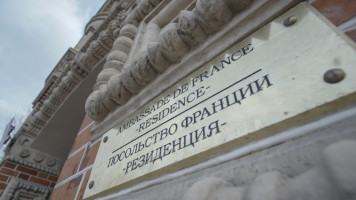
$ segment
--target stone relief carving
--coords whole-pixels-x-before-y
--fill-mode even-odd
[[[356,141],[343,141],[329,146],[322,152],[322,166],[315,166],[310,169],[299,176],[290,178],[277,171],[272,171],[261,174],[257,176],[248,184],[236,186],[230,181],[215,177],[209,177],[201,180],[192,185],[184,195],[183,200],[216,200],[220,199],[229,200],[258,200],[262,199],[269,200],[282,200],[287,199],[291,200],[298,199],[311,200],[322,199],[326,200],[343,199],[356,199]]]
[[[47,166],[52,167],[56,164],[56,160],[52,158],[49,158],[49,160],[48,158],[46,162]]]
[[[29,147],[23,147],[21,141],[24,139],[20,137],[20,142],[19,143],[15,143],[14,145],[9,152],[6,152],[6,155],[2,161],[3,162],[8,160],[9,161],[17,163],[37,170],[49,173],[53,175],[58,176],[62,167],[64,161],[48,155],[37,150],[33,149]]]
[[[30,183],[20,179],[12,178],[2,197],[3,200],[18,200],[27,199],[44,200],[48,199],[49,195],[52,191],[47,187],[40,186],[36,184]]]
[[[183,10],[178,16],[178,23],[170,23],[166,25],[155,35],[150,32],[147,37],[152,40],[142,44],[142,48],[138,51],[130,62],[127,62],[129,53],[136,34],[138,25],[141,21],[161,1],[147,0],[142,0],[132,12],[131,11],[123,23],[124,25],[120,31],[111,51],[108,55],[106,61],[103,71],[99,74],[96,85],[92,94],[88,97],[85,105],[85,109],[88,116],[97,121],[103,120],[109,112],[124,104],[134,95],[138,93],[144,88],[146,84],[153,80],[158,73],[161,73],[171,65],[180,61],[189,51],[202,43],[208,36],[213,34],[219,30],[235,15],[252,3],[252,0],[197,0],[195,7],[192,11]],[[154,38],[159,38],[156,42]]]
[[[106,55],[112,47],[115,38],[114,33],[121,29],[122,20],[126,19],[126,11],[133,0],[121,0],[119,1],[112,1],[113,4],[107,14],[105,14],[106,18],[103,22],[97,29],[95,34],[91,36],[80,52],[75,51],[72,49],[68,50],[64,57],[60,60],[56,68],[60,69],[56,74],[56,78],[50,88],[45,92],[23,124],[14,140],[24,137],[28,137],[28,142],[20,142],[18,146],[11,148],[13,152],[7,153],[4,159],[26,166],[58,176],[60,172],[63,162],[55,158],[50,157],[32,149],[23,149],[24,146],[29,146],[39,134],[48,121],[61,105],[64,100],[71,92],[88,74],[98,61]],[[123,29],[124,35],[131,36],[129,27]],[[107,79],[104,71],[102,76],[103,80]],[[125,7],[120,3],[126,3]],[[122,44],[127,46],[127,42]]]
[[[45,166],[39,163],[30,161],[26,159],[21,158],[10,155],[9,155],[5,157],[3,161],[9,160],[9,161],[21,164],[22,165],[35,169],[41,171],[51,174],[55,176],[59,176],[61,167],[61,165],[56,166],[57,161],[52,158],[49,158],[54,160],[54,162],[51,161],[50,163],[51,165],[48,164],[48,161],[46,162],[48,167]]]
[[[21,150],[23,151],[20,152],[20,156],[21,158],[25,158],[29,157],[31,153],[30,150],[29,150],[25,148]]]
[[[98,61],[104,57],[109,51],[111,49],[115,39],[114,34],[120,30],[121,23],[126,17],[126,11],[133,0],[122,0],[120,1],[112,1],[113,5],[106,16],[106,18],[96,31],[94,35],[90,37],[86,44],[82,48],[80,52],[69,51],[63,59],[59,62],[58,66],[61,70],[56,80],[48,91],[43,95],[44,99],[38,102],[31,113],[25,121],[20,130],[22,133],[35,138],[40,132],[47,122],[47,121],[56,111],[64,100],[70,93],[88,74]],[[103,77],[105,80],[105,71]]]
[[[28,142],[29,144],[30,140],[26,138],[22,139],[21,139],[20,143],[22,146],[26,146]]]
[[[185,200],[215,200],[222,199],[227,200],[232,199],[236,200],[237,199],[243,199],[243,192],[244,188],[242,187],[236,187],[231,183],[223,179],[215,177],[208,177],[198,182],[191,186],[183,198]]]
[[[36,154],[33,158],[33,160],[37,163],[41,163],[44,159],[44,155],[42,154]]]

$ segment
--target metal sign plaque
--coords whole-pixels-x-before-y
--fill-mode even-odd
[[[304,123],[329,111],[338,109],[343,105],[348,105],[355,101],[356,81],[356,51],[353,45],[324,21],[306,4],[300,4],[215,58],[156,98],[105,134],[96,158],[89,182],[94,181],[94,186],[86,189],[85,198],[94,198],[129,186],[140,181],[151,179],[159,175],[184,168],[212,156],[223,153],[246,143],[272,135],[284,128]]]

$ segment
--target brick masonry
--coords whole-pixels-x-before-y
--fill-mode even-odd
[[[313,6],[320,12],[329,20],[336,26],[340,28],[343,24],[348,23],[351,19],[356,17],[356,1],[354,0],[316,0],[310,4]],[[348,30],[343,30],[347,36],[355,42],[356,42],[356,20],[353,21],[355,21]]]
[[[26,167],[19,164],[8,161],[5,161],[0,167],[0,199],[6,189],[7,186],[13,178],[23,179],[23,180],[35,183],[44,186],[52,188],[54,188],[58,178],[47,173],[38,171],[37,170]]]
[[[74,153],[74,155],[67,159],[64,165],[58,181],[60,182],[77,173],[78,171],[79,166],[84,153],[84,149],[81,150],[81,151]]]
[[[346,32],[346,35],[350,37],[355,43],[356,41],[356,28],[352,30]]]
[[[350,19],[354,16],[356,15],[356,1],[352,0],[336,0],[338,1],[332,0],[317,0],[311,4],[316,8],[327,18],[334,24],[338,26]]]
[[[82,199],[87,185],[90,174],[100,143],[99,141],[91,143],[90,138],[91,123],[94,122],[87,115],[84,119],[67,160],[63,168],[57,184],[51,196],[51,200],[73,199],[78,200]],[[311,2],[311,4],[336,26],[338,27],[344,23],[346,23],[354,17],[356,16],[356,1],[352,0],[316,0]],[[342,31],[356,43],[356,23],[350,30]],[[20,175],[15,171],[8,171],[6,172],[18,176]],[[5,184],[9,181],[1,181],[7,178],[0,176],[1,183]],[[24,179],[29,177],[21,175]],[[11,168],[6,168],[6,170],[11,170]],[[34,176],[31,180],[36,180]],[[50,184],[54,183],[52,180]],[[1,184],[0,188],[3,187]]]
[[[94,121],[87,117],[85,117],[83,121],[80,129],[70,152],[59,177],[58,182],[50,198],[52,200],[59,200],[66,199],[71,200],[78,199],[82,199],[86,188],[91,171],[100,143],[99,141],[93,143],[90,141],[90,137],[91,123]]]
[[[70,200],[75,199],[78,189],[80,186],[82,180],[82,176],[78,176],[78,177],[72,179],[67,182],[54,190],[51,195],[50,200],[60,199],[61,200],[65,200],[63,199]]]

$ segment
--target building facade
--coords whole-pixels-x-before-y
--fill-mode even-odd
[[[356,67],[356,2],[352,0],[317,0],[311,1],[287,0],[107,0],[95,16],[88,22],[83,36],[76,46],[68,49],[45,81],[45,86],[33,102],[34,108],[7,147],[0,169],[0,199],[106,199],[171,200],[247,199],[356,199],[356,106]]]

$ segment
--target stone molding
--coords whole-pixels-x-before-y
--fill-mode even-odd
[[[19,164],[36,170],[45,172],[58,177],[64,164],[64,160],[55,157],[47,154],[44,152],[34,149],[30,145],[34,139],[22,135],[17,138],[16,142],[6,149],[5,157],[1,162],[9,161],[14,162]]]
[[[57,159],[51,158],[43,158],[44,162],[44,164],[39,163],[31,161],[30,160],[15,156],[9,155],[5,157],[2,162],[10,161],[21,165],[26,166],[39,171],[42,171],[55,176],[59,176],[61,171],[61,168],[57,169],[53,169],[52,167],[54,167],[58,161],[55,160]],[[50,163],[50,165],[47,164]],[[51,164],[54,163],[54,165]],[[60,166],[62,167],[62,165]]]
[[[114,41],[115,35],[120,28],[122,22],[126,17],[126,11],[133,5],[134,0],[109,0],[101,10],[97,13],[101,18],[105,17],[96,32],[87,41],[84,47],[78,52],[70,48],[58,63],[46,82],[45,88],[36,100],[35,104],[33,109],[17,132],[11,143],[8,147],[4,160],[12,161],[37,170],[46,172],[56,176],[60,174],[61,169],[63,165],[63,161],[58,158],[43,154],[32,148],[31,145],[41,133],[42,129],[46,126],[47,123],[71,93],[90,72],[99,61],[103,59],[112,47]],[[48,82],[52,85],[47,86]],[[102,15],[104,11],[105,15]]]
[[[160,73],[164,72],[170,65],[177,63],[190,51],[200,45],[205,39],[219,30],[237,14],[252,3],[252,0],[197,0],[195,6],[192,11],[184,10],[178,14],[178,23],[170,23],[161,28],[159,23],[156,28],[152,27],[153,31],[149,30],[145,33],[150,41],[143,41],[140,49],[134,49],[139,52],[132,56],[133,59],[128,61],[128,57],[134,38],[128,36],[123,32],[124,28],[128,31],[129,35],[136,35],[138,26],[148,13],[149,13],[161,2],[152,0],[142,0],[136,8],[129,14],[125,20],[123,28],[120,33],[111,52],[107,56],[103,71],[99,74],[96,85],[93,92],[88,98],[85,105],[87,115],[96,121],[102,121],[108,114],[108,113],[125,104],[132,96],[137,94]]]
[[[32,183],[30,183],[20,179],[12,178],[3,195],[2,194],[2,199],[5,200],[14,200],[29,199],[44,200],[48,199],[49,196],[51,192],[51,189],[47,187],[42,186]]]
[[[216,200],[220,199],[229,200],[256,200],[263,199],[267,200],[302,199],[308,200],[321,199],[327,200],[342,199],[356,199],[356,173],[354,173],[356,169],[356,141],[342,141],[331,145],[322,151],[322,164],[319,166],[315,166],[296,177],[290,178],[283,174],[277,171],[266,172],[258,175],[248,184],[236,186],[231,182],[222,178],[214,177],[205,178],[193,184],[183,196],[183,200]]]
[[[88,22],[87,27],[90,27],[90,24],[98,18],[99,18],[103,21],[101,23],[96,30],[94,28],[94,33],[83,46],[80,50],[80,52],[88,52],[88,49],[93,45],[92,43],[96,41],[100,41],[100,34],[103,32],[108,32],[110,35],[113,30],[118,29],[120,24],[117,22],[120,20],[120,16],[118,16],[119,12],[128,10],[134,1],[135,0],[108,0],[106,4],[104,9],[99,11],[99,13],[95,16]],[[109,29],[111,30],[106,30]]]
[[[77,85],[86,77],[91,70],[107,53],[111,48],[114,41],[114,33],[116,29],[118,29],[125,13],[132,0],[122,0],[118,1],[112,2],[113,6],[108,11],[107,17],[98,29],[97,34],[95,34],[89,39],[85,48],[75,54],[75,56],[68,57],[63,57],[59,64],[62,65],[64,70],[56,80],[52,86],[46,92],[43,99],[38,102],[19,130],[20,134],[16,134],[18,138],[22,134],[32,137],[38,136],[47,122]],[[123,7],[124,4],[128,7]]]

